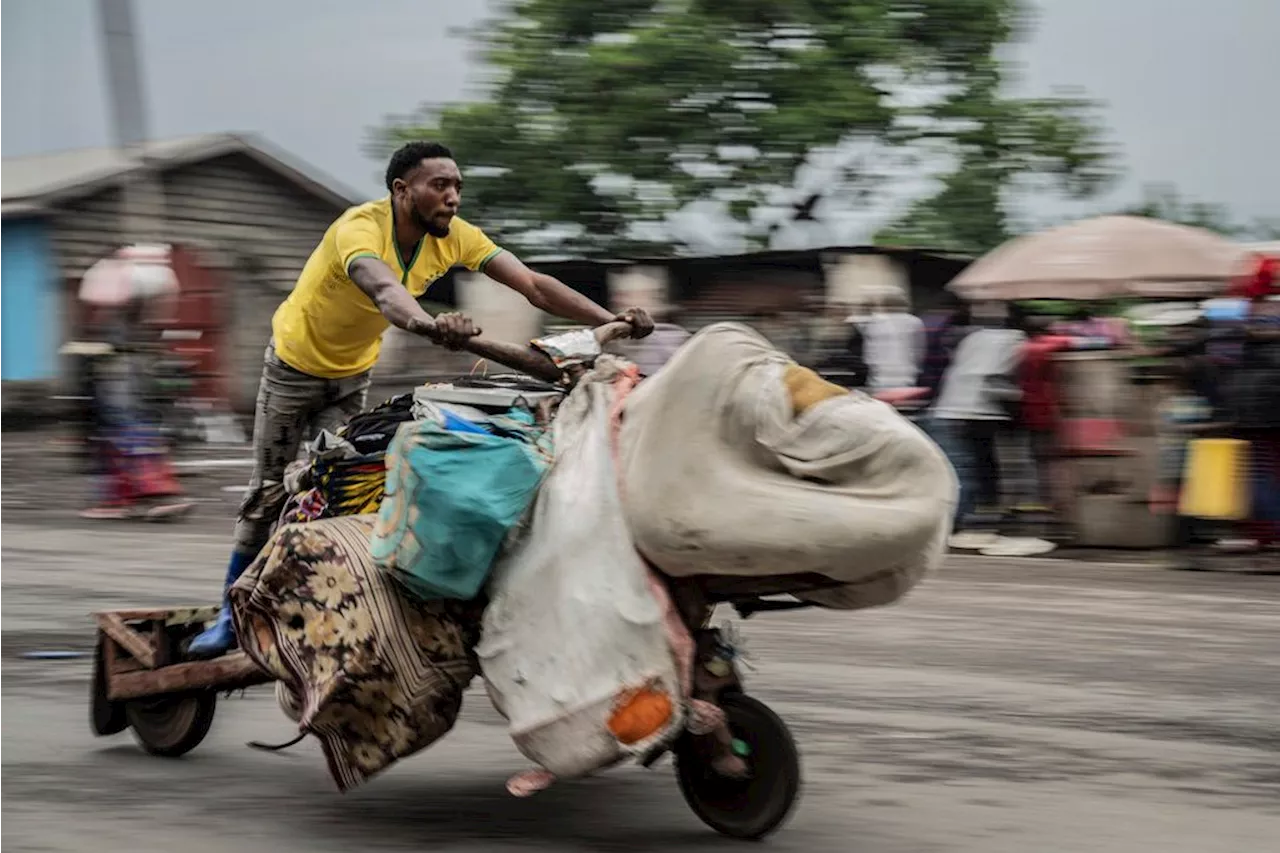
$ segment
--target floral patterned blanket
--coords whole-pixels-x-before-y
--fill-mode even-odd
[[[283,526],[229,593],[243,651],[283,684],[282,704],[297,714],[300,730],[319,739],[339,790],[353,788],[397,761],[432,744],[452,728],[460,711],[463,693],[479,669],[472,651],[477,641],[484,601],[423,601],[407,593],[374,566],[369,547],[375,517],[365,514]]]

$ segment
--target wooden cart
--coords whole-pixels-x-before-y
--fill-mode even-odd
[[[98,628],[91,696],[91,727],[98,736],[114,735],[130,728],[140,745],[151,754],[168,757],[180,756],[195,748],[206,737],[214,716],[217,694],[274,680],[240,651],[207,661],[185,661],[180,653],[184,644],[217,616],[218,606],[194,608],[108,611],[95,614]]]

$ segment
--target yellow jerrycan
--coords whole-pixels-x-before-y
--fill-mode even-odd
[[[1213,438],[1209,439],[1196,439],[1189,442],[1179,513],[1184,516],[1207,519],[1240,520],[1247,518],[1249,513],[1248,468],[1249,443],[1242,440]]]

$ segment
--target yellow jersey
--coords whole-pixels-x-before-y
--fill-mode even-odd
[[[390,325],[369,297],[351,280],[348,271],[353,260],[362,257],[380,258],[397,274],[410,294],[416,298],[453,266],[460,265],[477,272],[502,251],[480,229],[455,216],[447,238],[423,237],[411,259],[402,258],[396,238],[390,197],[350,208],[332,224],[308,260],[290,296],[280,305],[273,318],[273,339],[277,354],[287,365],[312,376],[335,379],[357,375],[370,369],[378,360],[382,335]]]

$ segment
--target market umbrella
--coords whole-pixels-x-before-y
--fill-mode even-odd
[[[1061,299],[1092,300],[1125,297],[1176,299],[1209,297],[1221,293],[1241,270],[1248,255],[1247,249],[1207,230],[1143,217],[1103,216],[1012,239],[967,267],[948,287],[969,301],[998,300]]]
[[[102,306],[119,306],[136,299],[148,299],[171,294],[178,290],[179,284],[170,262],[170,247],[166,245],[130,245],[122,248],[92,265],[82,278],[78,299],[88,304]]]

